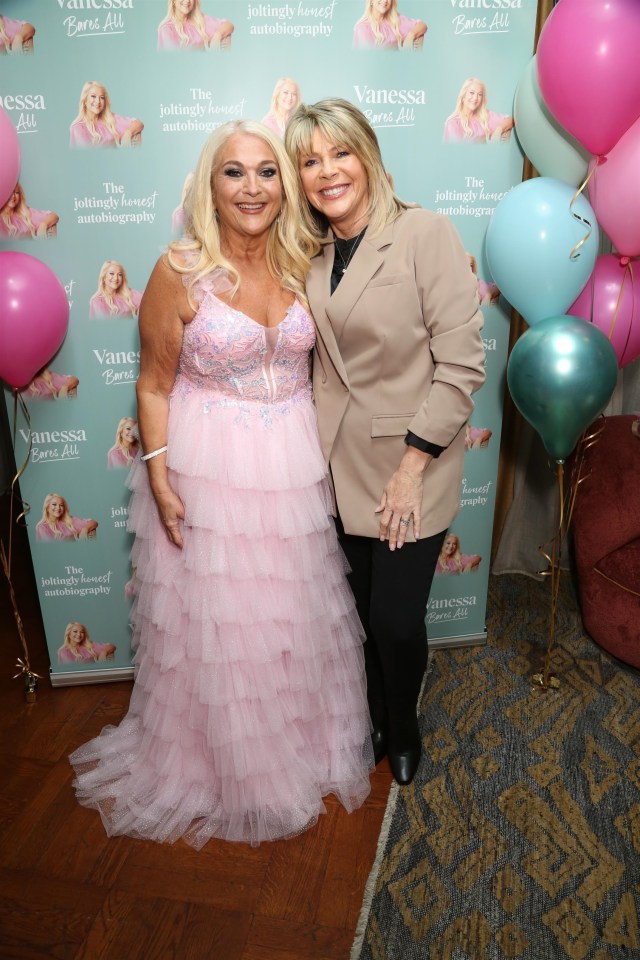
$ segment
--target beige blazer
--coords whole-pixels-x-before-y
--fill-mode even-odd
[[[425,471],[421,538],[446,530],[459,509],[463,462],[465,425],[474,406],[470,396],[484,381],[484,349],[480,334],[483,318],[478,306],[477,283],[457,231],[446,217],[418,208],[407,210],[375,238],[364,237],[334,295],[330,297],[330,279],[335,245],[327,244],[313,260],[307,283],[307,294],[318,332],[313,365],[313,385],[322,449],[330,469],[334,498],[347,533],[378,537],[379,517],[374,513],[383,491],[403,456],[407,430],[446,449]]]

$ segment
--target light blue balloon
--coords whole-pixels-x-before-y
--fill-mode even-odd
[[[514,118],[516,135],[525,153],[541,175],[552,177],[578,187],[586,177],[591,154],[569,133],[564,129],[552,115],[544,102],[538,83],[536,57],[533,56],[522,73],[514,98]]]
[[[539,434],[548,453],[559,463],[569,456],[583,432],[603,410],[610,398],[616,384],[618,369],[616,353],[608,338],[597,327],[580,318],[565,315],[545,319],[526,331],[514,345],[507,367],[507,383],[516,407]]]
[[[526,181],[514,187],[497,205],[490,220],[485,239],[487,260],[493,277],[501,292],[530,325],[549,317],[563,315],[584,287],[594,267],[598,251],[599,232],[594,211],[582,194],[570,205],[576,191],[567,184],[548,176]]]

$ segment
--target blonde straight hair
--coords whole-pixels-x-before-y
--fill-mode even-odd
[[[312,154],[312,136],[317,129],[333,145],[346,148],[360,160],[366,172],[368,184],[368,236],[374,237],[411,205],[404,202],[394,192],[383,164],[379,145],[375,132],[362,112],[348,101],[338,98],[329,98],[310,105],[302,104],[290,119],[285,135],[285,147],[300,177],[300,166],[303,157]],[[306,203],[306,225],[315,237],[315,245],[311,255],[317,253],[328,229],[328,220]]]
[[[169,244],[168,260],[177,273],[190,276],[187,286],[190,300],[194,307],[192,295],[195,284],[217,269],[227,271],[233,283],[232,297],[237,291],[240,281],[238,272],[222,253],[220,231],[213,192],[213,180],[218,167],[218,157],[225,143],[234,135],[245,134],[256,136],[265,142],[273,152],[279,171],[283,197],[280,211],[270,228],[267,244],[266,257],[269,271],[274,278],[306,304],[304,283],[310,264],[310,254],[314,241],[310,228],[306,226],[305,207],[295,171],[280,141],[274,133],[261,123],[249,119],[224,123],[210,135],[200,155],[184,205],[186,221],[184,238]],[[191,253],[186,266],[179,254]]]

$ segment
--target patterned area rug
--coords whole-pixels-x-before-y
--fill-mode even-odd
[[[557,960],[631,960],[640,956],[640,673],[606,655],[584,633],[568,573],[562,576],[552,669],[562,683],[558,689],[533,688],[530,676],[540,666],[548,635],[550,584],[521,576],[492,576],[487,619],[489,645],[434,652],[421,704],[421,721],[425,750],[416,779],[408,788],[393,788],[351,960]]]

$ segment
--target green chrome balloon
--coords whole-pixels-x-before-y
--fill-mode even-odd
[[[610,398],[616,383],[618,368],[615,351],[608,339],[598,328],[579,318],[563,315],[538,322],[524,333],[514,346],[507,366],[507,381],[514,403],[525,418],[538,432],[548,453],[557,461],[564,461],[573,450],[582,433],[603,410]]]

